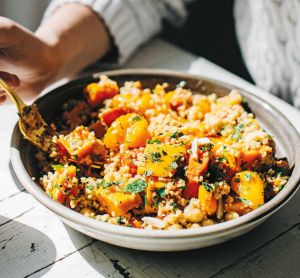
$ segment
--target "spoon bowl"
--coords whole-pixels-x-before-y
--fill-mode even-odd
[[[25,139],[26,139],[43,151],[48,151],[52,142],[48,133],[48,126],[47,124],[39,112],[38,108],[36,104],[30,105],[26,105],[22,98],[2,79],[0,77],[0,86],[8,95],[11,99],[15,105],[18,111],[20,117],[18,122],[20,130]]]

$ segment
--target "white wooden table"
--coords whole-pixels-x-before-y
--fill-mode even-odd
[[[124,249],[101,242],[88,237],[70,228],[63,223],[25,191],[15,175],[10,162],[9,155],[10,138],[17,116],[15,108],[11,105],[0,106],[0,174],[1,179],[0,202],[0,277],[142,277],[296,277],[300,277],[300,211],[298,203],[300,199],[299,191],[290,202],[264,224],[247,234],[224,244],[209,248],[187,252],[169,253],[153,253]],[[271,102],[289,118],[300,132],[300,113],[296,109],[209,62],[204,59],[196,57],[160,40],[155,40],[133,57],[126,67],[149,67],[174,69],[187,71],[215,78],[219,78],[250,90]]]

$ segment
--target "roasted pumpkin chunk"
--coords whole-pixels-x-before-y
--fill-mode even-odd
[[[249,205],[250,208],[255,209],[260,206],[264,204],[264,183],[262,179],[259,175],[258,173],[251,171],[244,171],[239,173],[238,173],[232,178],[231,182],[231,186],[232,190],[236,192],[242,202],[244,202]]]
[[[94,132],[90,132],[86,127],[80,126],[73,131],[69,134],[65,136],[60,136],[55,142],[58,147],[59,152],[63,152],[57,155],[67,155],[81,158],[93,152],[98,155],[105,153],[104,145],[101,140],[96,138]]]
[[[128,146],[128,148],[133,148],[144,147],[147,140],[150,136],[148,129],[148,124],[147,120],[143,117],[137,114],[133,113],[129,113],[129,114],[121,116],[114,121],[108,129],[105,135],[103,140],[106,147],[113,150],[117,150],[120,144],[124,144]]]
[[[134,208],[138,208],[141,204],[142,200],[141,196],[137,193],[132,193],[115,190],[116,189],[112,187],[110,188],[99,188],[96,192],[96,197],[99,203],[103,208],[106,212],[112,216],[118,216],[122,215],[126,213],[130,210]]]
[[[54,175],[53,173],[51,184],[48,184],[46,189],[52,197],[55,201],[56,200],[61,203],[64,203],[67,197],[76,197],[79,193],[78,184],[78,180],[76,177],[76,167],[72,165],[68,166],[69,165],[62,166],[64,165],[52,165],[52,166],[55,171]]]
[[[103,102],[104,100],[112,98],[119,93],[119,88],[116,82],[112,80],[105,76],[101,76],[100,78],[100,82],[98,83],[92,83],[88,85],[85,89],[85,93],[87,94],[87,98],[90,105],[93,106],[100,106]]]
[[[144,212],[147,213],[153,213],[157,212],[158,208],[157,202],[159,195],[158,197],[158,193],[161,189],[161,192],[164,192],[165,184],[166,183],[160,182],[155,182],[150,185],[147,186],[145,194],[145,203]],[[162,193],[160,194],[165,194],[163,193]]]
[[[138,174],[144,174],[145,172],[149,173],[154,176],[161,177],[169,177],[173,176],[177,169],[179,165],[179,160],[186,155],[186,149],[184,145],[161,144],[153,143],[155,144],[151,144],[147,143],[144,154],[144,161],[142,165],[138,169]]]
[[[200,200],[202,209],[205,212],[209,215],[213,215],[216,212],[217,208],[217,201],[213,195],[213,192],[208,188],[204,185],[202,184],[203,185],[199,186],[198,199]]]

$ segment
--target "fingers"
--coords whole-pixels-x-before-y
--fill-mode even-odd
[[[18,77],[16,75],[10,74],[6,72],[1,72],[0,70],[0,78],[4,80],[11,88],[15,89],[20,86],[20,81]],[[7,97],[5,92],[0,88],[0,104],[4,102],[6,102],[5,101]]]
[[[6,98],[7,98],[5,94],[1,94],[1,91],[0,93],[0,103],[1,105],[4,101],[5,103]]]
[[[1,72],[0,70],[0,78],[4,80],[8,85],[14,89],[15,89],[20,86],[20,82],[19,78],[15,75],[5,72]],[[1,88],[0,91],[1,93]]]

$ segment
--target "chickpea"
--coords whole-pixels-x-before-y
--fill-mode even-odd
[[[204,226],[209,226],[214,224],[214,221],[211,219],[206,219],[202,221],[201,225]]]
[[[95,212],[91,209],[87,207],[85,208],[84,208],[79,212],[82,214],[86,216],[96,215],[95,214]]]
[[[194,223],[188,227],[190,229],[197,228],[201,227],[201,225],[197,223]]]
[[[183,229],[182,225],[178,224],[173,224],[169,226],[165,229],[168,230],[176,230]]]
[[[228,211],[225,215],[225,220],[227,221],[235,219],[239,217],[239,214],[237,212],[231,211],[229,213]]]
[[[204,215],[201,209],[196,207],[187,206],[184,210],[184,215],[185,219],[189,222],[195,223],[199,222],[203,219]]]

